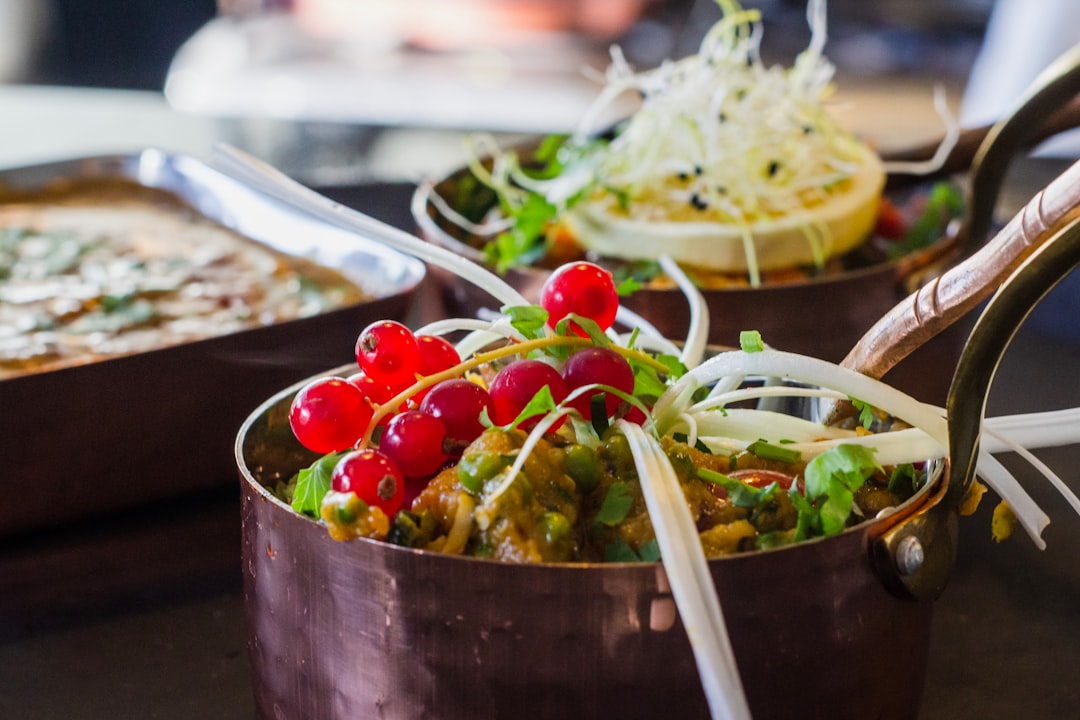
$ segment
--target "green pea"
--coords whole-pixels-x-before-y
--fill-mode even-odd
[[[555,545],[565,540],[570,537],[572,530],[568,519],[562,513],[555,511],[547,511],[539,519],[539,529],[544,539],[548,545]]]
[[[484,482],[498,474],[507,464],[505,458],[498,454],[483,452],[473,452],[463,456],[457,467],[457,476],[463,487],[470,492],[478,493],[482,490]]]
[[[606,437],[601,446],[601,449],[611,464],[617,467],[621,467],[626,465],[633,466],[633,460],[628,441],[625,436],[620,433],[614,433]]]
[[[589,493],[598,486],[600,478],[600,468],[594,451],[585,445],[577,444],[571,444],[565,449],[564,471],[574,482],[578,491],[582,493]]]

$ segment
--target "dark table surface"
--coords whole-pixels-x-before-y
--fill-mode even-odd
[[[219,491],[6,541],[0,549],[0,718],[158,718],[251,718],[253,713],[240,582],[238,489],[229,481]],[[1080,718],[1080,566],[1075,560],[1080,541],[1080,520],[1034,473],[1017,465],[1018,473],[1053,520],[1044,534],[1048,549],[1040,551],[1021,533],[998,545],[990,537],[990,501],[962,523],[958,562],[948,586],[936,605],[931,648],[921,719]],[[1056,334],[1026,325],[1013,343],[996,378],[988,411],[992,415],[1080,406],[1080,346]],[[407,186],[397,185],[342,191],[340,197],[387,221],[407,226]],[[1039,455],[1075,489],[1080,446],[1042,451]],[[1047,178],[1047,168],[1034,165],[1012,179],[1011,193],[1024,199]]]

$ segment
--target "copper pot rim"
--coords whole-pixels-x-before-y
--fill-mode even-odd
[[[875,542],[889,535],[894,535],[905,526],[922,517],[941,503],[949,488],[948,462],[944,460],[931,461],[931,479],[904,503],[884,511],[874,518],[852,526],[834,536],[810,539],[799,543],[766,550],[757,550],[708,559],[709,564],[751,562],[767,554],[798,552],[810,547],[818,547],[831,542],[845,542],[854,535],[863,535],[863,545],[868,553]],[[353,365],[342,365],[300,381],[274,394],[249,414],[239,429],[234,442],[234,456],[244,490],[297,520],[308,523],[313,531],[327,534],[324,523],[297,512],[257,479],[246,459],[245,442],[257,422],[272,409],[289,401],[303,387],[313,379],[331,375],[344,376],[352,372]],[[480,563],[498,567],[523,567],[492,559],[460,555],[452,555],[424,549],[410,548],[368,538],[357,538],[342,544],[356,543],[366,548],[381,548],[386,552],[407,553],[434,562],[454,563],[459,562]],[[614,572],[620,570],[661,567],[661,562],[548,562],[528,566],[549,569],[564,569],[580,572],[585,570]]]

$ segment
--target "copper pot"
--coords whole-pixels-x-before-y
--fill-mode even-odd
[[[368,540],[331,541],[324,527],[293,512],[266,489],[315,459],[294,440],[287,419],[290,402],[302,383],[276,394],[250,415],[237,436],[235,450],[242,488],[244,595],[249,620],[250,656],[257,715],[263,718],[421,718],[707,717],[707,709],[689,644],[661,564],[514,565],[408,549]],[[1034,306],[1080,262],[1080,217],[1074,216],[1058,226],[1006,280],[975,325],[958,364],[948,399],[951,462],[923,490],[893,513],[827,538],[776,550],[731,556],[709,562],[753,718],[915,718],[925,675],[933,601],[945,587],[955,558],[958,504],[973,478],[987,393],[998,364],[1016,330]]]
[[[242,427],[235,447],[242,489],[244,579],[255,702],[260,718],[427,718],[708,717],[708,710],[687,636],[660,564],[560,564],[525,566],[412,550],[373,541],[334,542],[323,526],[293,512],[266,489],[315,459],[293,439],[286,414],[299,384],[269,399]],[[911,718],[917,715],[926,666],[933,599],[943,588],[955,554],[956,513],[940,503],[945,483],[940,477],[894,515],[860,525],[838,536],[778,550],[733,556],[710,562],[754,718],[791,718],[794,706],[805,718]],[[905,563],[904,552],[921,551],[923,564]]]
[[[913,257],[895,261],[880,261],[867,266],[801,281],[767,284],[760,287],[727,287],[702,290],[710,313],[709,343],[736,347],[741,330],[758,330],[773,347],[838,362],[881,316],[909,293],[912,278],[946,251],[949,240],[943,237],[941,242]],[[889,376],[890,382],[921,399],[943,404],[952,370],[968,327],[962,322],[907,358]],[[413,197],[412,216],[422,238],[482,264],[483,256],[462,231],[447,220],[432,197],[435,193],[446,201],[456,196],[458,186],[469,171],[466,167],[420,184]],[[623,300],[624,305],[646,319],[667,337],[685,337],[689,323],[689,307],[680,290],[645,286]],[[440,289],[450,315],[471,317],[492,305],[487,293],[434,265],[428,270]],[[539,292],[550,271],[531,266],[508,268],[503,278],[532,302],[538,302]]]

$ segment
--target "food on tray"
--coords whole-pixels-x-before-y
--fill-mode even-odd
[[[506,318],[481,327],[454,346],[437,336],[385,320],[366,327],[356,340],[357,372],[348,377],[322,377],[301,388],[291,404],[290,419],[296,439],[322,457],[277,490],[298,511],[323,520],[334,538],[370,537],[418,548],[519,562],[657,560],[659,552],[644,484],[653,482],[634,448],[644,432],[662,453],[688,505],[707,556],[770,548],[833,534],[905,502],[927,482],[927,460],[944,456],[946,443],[942,415],[883,384],[826,362],[765,348],[755,333],[747,333],[741,350],[722,353],[703,363],[659,338],[611,331],[619,303],[611,273],[585,262],[569,264],[551,275],[541,294],[542,306],[505,307]],[[766,407],[781,398],[842,400],[865,395],[859,418],[844,427],[830,427]],[[475,320],[438,322],[439,332],[478,327]],[[783,386],[754,379],[785,376]]]
[[[0,192],[0,379],[139,352],[313,315],[363,300],[360,288],[335,271],[280,254],[202,216],[175,195],[125,180],[100,179],[66,182],[31,192]]]
[[[552,267],[574,259],[598,259],[647,281],[657,275],[656,259],[668,254],[706,288],[801,279],[824,272],[886,260],[890,253],[939,238],[947,218],[959,212],[960,194],[954,189],[934,220],[934,234],[911,235],[898,247],[895,242],[912,230],[926,196],[914,198],[902,217],[883,196],[886,168],[874,150],[833,119],[827,107],[834,69],[822,54],[825,38],[824,2],[810,2],[811,43],[790,68],[767,67],[758,53],[760,12],[742,9],[735,0],[717,0],[725,13],[703,39],[698,53],[636,74],[616,51],[606,86],[574,136],[548,139],[525,157],[478,137],[466,174],[434,200],[445,217],[459,226],[449,230],[478,246],[500,270],[523,263]],[[630,117],[599,137],[591,125],[616,98],[628,93],[640,94],[640,107]]]

